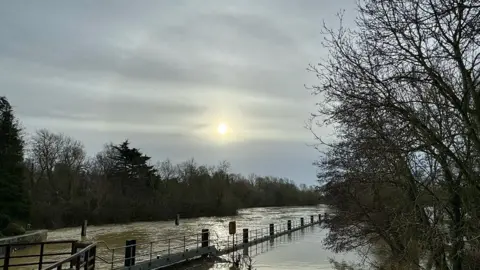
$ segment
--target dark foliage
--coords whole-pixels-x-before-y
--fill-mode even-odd
[[[5,97],[0,97],[0,216],[2,217],[0,223],[0,230],[9,224],[5,220],[18,220],[22,221],[28,219],[28,200],[23,186],[24,182],[23,167],[23,141],[21,135],[21,131],[15,118],[11,106]]]

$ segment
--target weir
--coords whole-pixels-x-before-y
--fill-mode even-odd
[[[164,269],[183,263],[203,259],[217,259],[221,256],[241,251],[243,255],[248,255],[248,248],[295,232],[322,223],[322,215],[318,213],[318,217],[312,215],[306,223],[303,217],[298,220],[288,220],[280,224],[270,224],[264,228],[256,229],[245,228],[237,233],[222,237],[207,229],[203,229],[200,233],[196,234],[173,237],[160,241],[145,243],[137,243],[136,239],[130,239],[126,241],[125,246],[111,248],[104,242],[83,243],[76,241],[54,241],[34,243],[30,244],[41,246],[59,244],[66,244],[71,245],[71,251],[57,254],[48,254],[43,252],[43,247],[38,254],[30,255],[32,262],[19,264],[15,262],[14,245],[0,245],[9,252],[0,257],[0,269],[6,270],[13,267],[24,266],[50,270],[57,269],[82,269],[86,270],[97,269],[141,270]],[[108,250],[109,256],[101,256],[96,252],[102,248]],[[55,255],[64,255],[64,258],[54,261],[45,259]]]

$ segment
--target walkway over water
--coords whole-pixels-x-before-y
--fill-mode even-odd
[[[221,237],[205,228],[201,233],[189,235],[174,236],[162,241],[138,242],[133,239],[127,241],[126,245],[113,248],[101,241],[89,243],[83,243],[76,241],[52,241],[36,244],[41,246],[39,253],[34,255],[28,255],[34,262],[18,264],[15,260],[26,256],[17,256],[12,252],[5,256],[3,264],[0,260],[0,265],[4,270],[14,266],[29,265],[31,270],[33,265],[39,269],[92,269],[96,268],[103,269],[127,269],[138,270],[159,269],[204,257],[215,258],[235,252],[239,252],[248,256],[248,248],[274,239],[321,223],[321,215],[316,216],[310,216],[308,220],[301,219],[284,221],[280,224],[271,224],[267,227],[253,230],[246,228],[233,235],[225,237]],[[43,252],[45,245],[66,244],[71,245],[69,256],[54,261],[44,260],[50,256],[68,255],[64,252],[53,254]],[[104,250],[101,256],[96,252],[100,250]],[[16,248],[12,246],[10,250]]]

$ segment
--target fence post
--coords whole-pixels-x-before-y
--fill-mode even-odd
[[[3,269],[6,270],[8,270],[9,266],[10,255],[11,251],[11,247],[12,246],[8,245],[6,246],[5,247],[5,253]]]
[[[249,247],[248,242],[249,244],[249,232],[248,228],[244,228],[243,231],[243,254],[244,256],[248,256],[248,251]]]
[[[269,233],[270,237],[273,237],[274,235],[274,224],[273,223],[269,225]]]
[[[249,232],[248,228],[244,228],[243,231],[243,243],[245,244],[249,242]]]
[[[199,243],[199,236],[200,235],[196,234],[196,247],[198,253]]]
[[[209,229],[202,229],[202,242],[201,247],[208,247],[209,245]]]
[[[76,253],[77,249],[77,247],[78,241],[75,241],[71,243],[71,255],[74,255]],[[70,261],[70,268],[74,268],[74,261],[72,261],[74,260]]]
[[[321,219],[321,214],[318,214],[318,220],[319,224],[321,224],[322,218]]]
[[[291,229],[291,220],[288,220],[287,223],[287,230],[290,231]]]
[[[83,255],[84,261],[84,267],[83,265],[84,270],[88,270],[89,266],[89,260],[90,254],[90,250],[86,250]]]
[[[40,246],[39,264],[38,269],[41,270],[42,268],[43,261],[44,247],[44,243],[41,243]]]
[[[178,214],[177,213],[175,220],[175,225],[178,226],[179,224],[180,215]]]
[[[303,227],[304,225],[304,218],[302,218],[304,217],[300,218],[300,226]]]
[[[183,247],[184,251],[182,252],[186,252],[186,237],[184,234],[183,239]]]
[[[201,244],[201,246],[202,248],[210,246],[209,245],[209,230],[207,229],[202,229]],[[204,254],[206,255],[202,255],[202,257],[207,257],[208,255]]]
[[[131,266],[135,265],[135,261],[136,245],[136,240],[128,240],[126,241],[125,256],[125,260],[124,265],[128,267]]]
[[[87,220],[84,220],[82,224],[81,231],[81,235],[82,237],[86,237],[87,226],[88,222]]]
[[[90,251],[92,255],[92,260],[90,265],[94,266],[93,267],[92,269],[96,268],[95,267],[96,253],[96,246],[94,246]],[[90,258],[89,259],[90,261]]]

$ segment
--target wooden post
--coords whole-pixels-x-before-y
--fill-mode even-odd
[[[270,237],[273,237],[274,235],[274,224],[270,224],[269,227],[269,233]]]
[[[76,246],[77,242],[75,241],[76,242],[72,242],[71,247],[71,255],[74,255],[76,252]],[[70,268],[73,268],[74,266],[74,261],[72,261],[74,260],[70,261]]]
[[[11,251],[11,247],[12,246],[9,245],[5,246],[5,253],[4,257],[3,268],[4,270],[8,270],[9,266],[10,256]]]
[[[85,221],[82,223],[81,231],[81,235],[82,237],[86,237],[87,225],[88,221],[87,220],[83,220]]]
[[[91,256],[89,256],[92,258],[89,266],[93,266],[92,270],[93,268],[94,270],[95,265],[96,253],[96,246],[95,246],[90,250],[89,254],[91,254]],[[90,258],[89,259],[90,262]]]
[[[202,248],[210,246],[209,245],[209,230],[207,229],[202,229],[201,246]],[[201,256],[203,257],[207,257],[208,255],[204,254],[206,255]]]
[[[304,225],[304,218],[302,218],[304,217],[300,218],[300,226],[303,227]]]
[[[243,243],[245,244],[249,242],[249,232],[248,228],[244,228],[243,231]]]
[[[209,245],[209,230],[207,229],[202,229],[202,240],[201,247],[208,247]]]
[[[291,220],[288,220],[287,223],[287,230],[290,231],[291,229]]]
[[[314,222],[314,217],[315,216],[311,215],[311,222],[309,223],[313,224]]]
[[[75,265],[75,269],[77,269],[75,270],[80,269],[81,261],[81,257],[79,256],[74,260],[76,260]]]
[[[175,221],[175,225],[178,226],[179,224],[180,215],[178,214],[177,213]]]
[[[40,245],[40,249],[39,262],[38,269],[41,270],[42,268],[43,261],[44,247],[44,243],[41,243]]]
[[[320,224],[322,220],[321,215],[322,214],[318,214],[318,221]]]
[[[136,245],[136,240],[128,240],[126,241],[125,254],[125,258],[124,265],[127,267],[135,265],[135,261]]]
[[[83,255],[84,261],[84,270],[88,270],[89,266],[90,250],[86,250]]]

